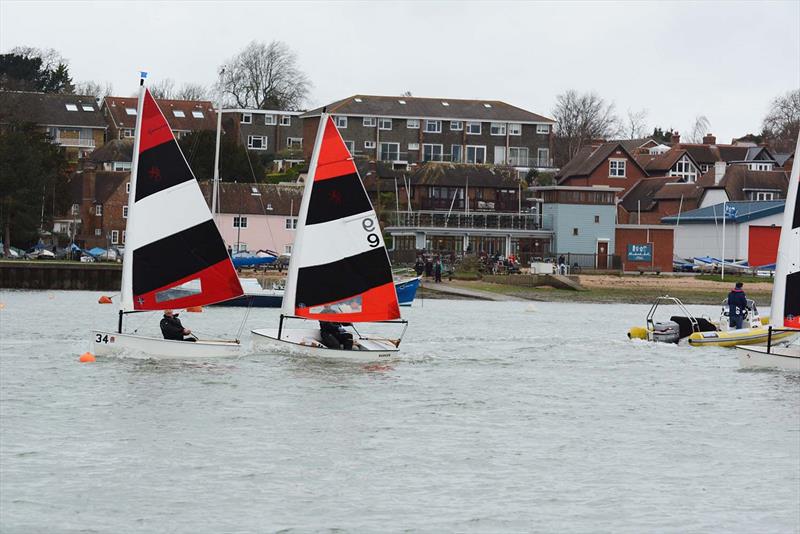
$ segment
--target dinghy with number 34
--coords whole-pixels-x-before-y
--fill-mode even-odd
[[[126,314],[139,312],[202,306],[238,297],[243,294],[236,272],[198,184],[176,141],[171,129],[153,97],[145,87],[143,74],[140,84],[134,144],[121,290],[121,301],[117,331],[93,331],[92,338],[95,354],[104,355],[125,352],[142,353],[148,356],[187,359],[239,355],[240,346],[239,340],[197,340],[193,342],[175,341],[123,332],[123,320]],[[171,289],[196,279],[196,292],[189,294],[175,294]]]
[[[397,323],[408,326],[401,318],[389,259],[377,217],[350,154],[330,116],[322,112],[301,204],[278,328],[252,330],[254,346],[318,357],[362,361],[371,361],[388,358],[398,351],[402,335],[395,339],[363,335],[353,327],[353,323]],[[353,330],[353,348],[349,350],[329,348],[323,344],[317,321],[349,323]],[[305,320],[302,328],[286,328],[283,323],[288,319]]]

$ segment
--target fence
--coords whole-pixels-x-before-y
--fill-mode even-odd
[[[473,213],[436,211],[415,211],[413,212],[393,212],[389,213],[390,226],[402,228],[450,228],[473,229],[524,230],[552,230],[552,223],[550,218],[539,214],[480,212]]]

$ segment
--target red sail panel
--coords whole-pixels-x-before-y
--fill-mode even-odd
[[[198,272],[192,274],[167,285],[143,294],[134,294],[134,310],[158,310],[182,308],[212,304],[230,299],[241,295],[242,291],[234,268],[230,259],[226,259]],[[172,298],[169,290],[196,279],[200,280],[201,292],[194,294]]]
[[[141,132],[139,148],[139,154],[144,152],[153,147],[157,146],[166,142],[174,140],[174,136],[166,119],[149,91],[146,88],[142,113]]]
[[[332,119],[328,117],[325,127],[322,141],[318,157],[317,167],[314,177],[315,182],[345,175],[355,173],[356,169],[351,156],[338,131]]]
[[[386,284],[370,289],[345,301],[338,301],[310,307],[297,307],[294,313],[300,317],[318,320],[336,322],[368,322],[392,320],[400,318],[400,312],[394,282]],[[349,312],[338,311],[331,313],[332,309],[339,309],[343,303],[354,310]]]

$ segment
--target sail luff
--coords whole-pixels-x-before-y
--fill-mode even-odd
[[[799,289],[800,264],[800,205],[797,200],[800,193],[800,166],[797,162],[800,157],[800,135],[798,141],[795,152],[795,162],[792,168],[787,193],[779,242],[770,314],[772,324],[777,327],[788,326],[800,329],[800,300]],[[792,319],[787,318],[792,315]]]
[[[133,249],[126,244],[131,242],[131,236],[132,222],[135,216],[135,196],[139,159],[139,149],[140,145],[145,89],[143,76],[140,80],[140,87],[137,105],[137,112],[135,128],[131,170],[128,189],[128,216],[126,221],[125,240],[126,246],[124,246],[121,288],[121,310],[126,311],[134,310],[132,285]]]
[[[314,178],[318,165],[320,151],[324,135],[324,131],[329,115],[323,112],[320,116],[318,127],[309,167],[304,186],[303,194],[298,214],[297,226],[295,230],[295,238],[293,242],[293,252],[301,248],[311,194],[314,184]],[[290,259],[281,310],[284,315],[294,315],[295,311],[297,284],[299,265],[298,255],[293,253]]]

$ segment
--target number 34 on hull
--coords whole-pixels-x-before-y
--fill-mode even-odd
[[[124,356],[149,358],[156,355],[161,358],[188,359],[239,356],[242,345],[237,341],[220,340],[208,341],[199,340],[195,342],[168,340],[160,338],[106,331],[96,330],[92,332],[94,354],[100,356]]]

